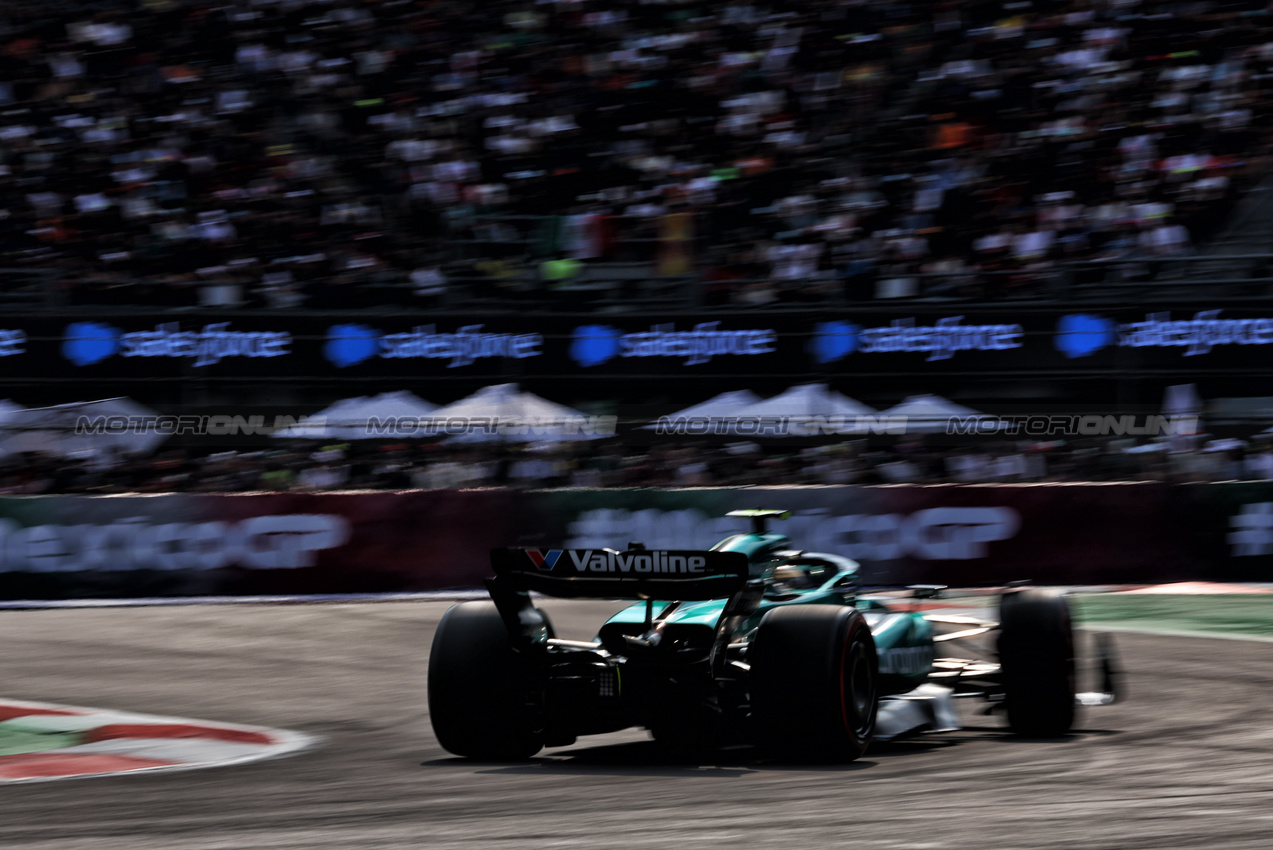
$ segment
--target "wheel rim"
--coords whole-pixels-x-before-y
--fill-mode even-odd
[[[842,699],[845,710],[846,727],[855,737],[862,738],[870,731],[874,694],[874,674],[865,646],[861,641],[850,643],[846,667]]]

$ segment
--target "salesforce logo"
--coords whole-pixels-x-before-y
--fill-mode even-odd
[[[938,318],[933,325],[919,325],[914,318],[895,319],[887,326],[862,329],[857,335],[857,350],[865,354],[890,353],[927,353],[926,361],[950,360],[956,353],[967,351],[998,351],[1022,348],[1023,327],[1015,323],[999,323],[972,325],[963,325],[964,316]]]
[[[998,351],[1022,348],[1023,327],[1016,323],[963,324],[964,316],[938,318],[932,325],[921,325],[912,317],[892,320],[888,326],[864,327],[845,321],[832,321],[817,324],[807,344],[808,351],[818,364],[834,363],[854,353],[869,354],[924,353],[927,361],[947,360],[963,351]]]
[[[1070,314],[1062,317],[1058,322],[1054,338],[1054,346],[1069,358],[1079,358],[1088,356],[1114,343],[1116,336],[1116,325],[1112,320],[1099,316],[1087,314]]]
[[[324,354],[329,361],[339,368],[344,368],[364,361],[376,355],[379,345],[379,332],[363,325],[355,324],[343,324],[330,327],[324,349]]]
[[[575,328],[570,351],[571,357],[583,367],[600,365],[616,357],[683,357],[685,366],[708,364],[714,356],[751,356],[772,353],[778,335],[771,329],[719,330],[720,321],[697,323],[692,330],[677,331],[673,323],[652,325],[649,331],[625,333],[607,325],[586,325]]]
[[[62,348],[64,357],[77,366],[92,365],[113,355],[119,350],[121,333],[120,329],[104,324],[92,322],[77,322],[67,326],[64,333],[64,340]]]
[[[1221,318],[1221,309],[1196,311],[1192,318],[1172,319],[1170,312],[1149,313],[1143,321],[1117,323],[1104,317],[1084,314],[1066,315],[1059,320],[1054,345],[1069,357],[1074,358],[1088,356],[1108,346],[1135,348],[1181,348],[1183,356],[1207,355],[1216,346],[1234,345],[1273,346],[1273,318]]]
[[[153,331],[124,332],[107,324],[91,322],[78,322],[68,325],[64,333],[63,356],[78,366],[92,365],[117,354],[127,358],[138,357],[193,358],[195,367],[214,365],[227,357],[272,358],[290,354],[291,335],[287,332],[255,331],[243,332],[230,330],[227,322],[207,324],[199,331],[182,331],[176,322],[159,324]]]
[[[435,325],[417,326],[409,332],[384,334],[380,330],[359,324],[342,324],[329,327],[324,350],[325,357],[338,368],[346,368],[376,357],[384,359],[446,359],[448,368],[471,365],[479,359],[490,358],[524,359],[541,355],[543,338],[539,333],[483,333],[481,324],[463,326],[453,333],[437,332]]]
[[[621,333],[616,329],[605,325],[585,325],[575,329],[570,350],[571,357],[581,366],[590,367],[602,364],[619,354]]]
[[[20,329],[0,329],[0,357],[14,356],[25,353],[26,333]]]
[[[1169,312],[1147,314],[1145,320],[1120,325],[1118,344],[1125,347],[1182,348],[1182,356],[1194,356],[1208,354],[1215,346],[1232,345],[1248,345],[1263,346],[1273,344],[1273,319],[1265,318],[1226,319],[1220,317],[1221,309],[1197,311],[1191,319],[1173,320]]]
[[[855,351],[858,345],[858,335],[860,328],[852,323],[840,321],[818,323],[809,344],[809,350],[815,361],[820,364],[831,363],[842,359]]]

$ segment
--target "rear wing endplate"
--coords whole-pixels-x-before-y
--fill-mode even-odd
[[[740,509],[727,512],[725,516],[750,518],[752,533],[763,534],[767,532],[769,519],[785,520],[791,517],[791,512],[787,510],[773,509]]]

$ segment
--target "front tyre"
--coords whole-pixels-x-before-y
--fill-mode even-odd
[[[1040,589],[1027,589],[1005,593],[1001,600],[998,651],[1002,670],[1008,725],[1015,734],[1032,737],[1059,737],[1069,732],[1075,720],[1076,669],[1072,620],[1067,598],[1058,592]]]
[[[751,711],[756,742],[776,756],[799,761],[851,761],[862,755],[873,737],[878,706],[878,657],[875,643],[864,617],[856,609],[829,605],[799,605],[774,608],[763,617],[749,649]]]
[[[492,601],[478,601],[456,604],[445,613],[436,630],[430,656],[428,674],[428,705],[433,730],[442,747],[457,756],[484,760],[506,761],[530,758],[544,746],[543,728],[537,712],[537,679],[523,657],[514,652],[506,626]]]

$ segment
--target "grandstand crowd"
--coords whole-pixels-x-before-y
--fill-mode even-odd
[[[109,0],[8,0],[0,6],[0,268],[45,277],[65,304],[187,305],[241,303],[263,307],[438,306],[473,297],[536,302],[598,262],[634,260],[712,303],[746,305],[940,294],[992,297],[1046,287],[1059,263],[1116,257],[1180,256],[1208,239],[1266,164],[1273,82],[1273,19],[1265,2],[1101,0],[735,0],[726,3],[689,0]]]
[[[1215,236],[1244,192],[1267,171],[1273,114],[1273,15],[1267,2],[1208,0],[486,0],[8,0],[0,5],[0,290],[33,286],[57,295],[43,306],[334,308],[560,307],[577,303],[590,269],[624,264],[682,290],[684,302],[757,307],[919,296],[993,299],[1048,291],[1083,262],[1132,258],[1149,285],[1162,260],[1186,256]],[[958,449],[924,446],[720,447],[600,445],[547,451],[454,449],[420,445],[199,452],[170,449],[149,458],[0,456],[0,493],[397,489],[411,487],[821,484],[1148,479],[1181,481],[1273,478],[1273,455],[1262,442],[1243,450],[1130,452],[1113,442]]]
[[[1036,443],[997,442],[976,447],[933,446],[918,440],[883,448],[859,442],[807,447],[763,447],[746,442],[714,446],[675,444],[636,446],[613,442],[560,444],[554,446],[450,447],[441,444],[341,443],[251,451],[231,450],[215,452],[166,449],[146,458],[100,453],[69,458],[48,454],[24,453],[0,457],[0,495],[149,493],[168,492],[322,492],[360,490],[455,489],[488,487],[577,488],[1072,482],[1077,481],[1146,481],[1183,482],[1273,479],[1273,438],[1257,438],[1248,444],[1160,445],[1149,451],[1133,450],[1132,441],[1115,439]]]

